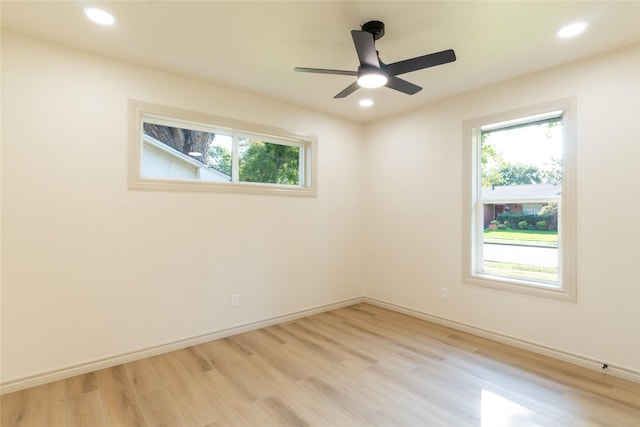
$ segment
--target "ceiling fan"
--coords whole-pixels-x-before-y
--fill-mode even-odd
[[[362,25],[362,31],[352,30],[351,33],[360,63],[357,71],[295,67],[294,70],[300,72],[357,76],[357,81],[348,86],[333,98],[343,98],[356,91],[359,87],[374,88],[385,86],[412,96],[423,88],[400,78],[396,76],[398,75],[456,61],[455,51],[450,49],[385,65],[380,59],[375,46],[375,41],[381,38],[385,33],[384,23],[380,21],[370,21]]]

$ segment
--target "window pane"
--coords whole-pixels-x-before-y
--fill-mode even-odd
[[[557,226],[538,217],[552,217],[557,225],[557,204],[552,202],[545,205],[551,214],[522,214],[509,215],[497,214],[498,220],[490,220],[489,226],[483,230],[483,257],[482,272],[513,278],[541,280],[553,283],[559,283],[558,254],[558,237]],[[485,215],[485,221],[496,216],[491,211],[499,206],[484,205],[485,211],[490,213],[489,219]]]
[[[206,162],[209,167],[224,174],[231,180],[232,172],[232,154],[233,136],[217,133],[209,145],[208,156]]]
[[[239,156],[239,180],[243,182],[249,182],[292,185],[300,185],[300,159],[301,147],[297,146],[272,143],[255,139],[243,138],[239,138],[238,148]]]
[[[481,132],[481,174],[482,184],[481,199],[483,227],[480,231],[482,244],[482,260],[479,267],[483,273],[525,280],[542,281],[555,286],[559,285],[558,218],[558,205],[562,192],[562,122],[560,118],[540,123],[526,124]]]
[[[143,176],[227,182],[231,181],[231,152],[232,140],[231,136],[187,128],[182,128],[143,122],[143,148],[142,171]]]
[[[483,188],[488,188],[494,186],[506,186],[547,183],[560,185],[562,181],[562,122],[560,118],[554,121],[521,126],[514,128],[499,129],[482,132],[481,143],[482,183]]]

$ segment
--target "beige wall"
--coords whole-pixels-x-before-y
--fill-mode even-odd
[[[364,295],[574,354],[601,360],[640,372],[639,208],[638,51],[637,47],[449,99],[397,117],[364,126],[248,94],[4,33],[2,40],[2,261],[1,319],[3,383],[228,328]],[[571,304],[467,286],[461,283],[462,120],[574,95],[578,96],[579,240],[578,304]],[[127,156],[127,100],[131,98],[314,134],[319,138],[318,198],[303,198],[246,195],[128,191],[126,184]],[[230,308],[230,294],[240,293],[240,308]],[[449,287],[449,301],[439,300],[440,287]],[[610,206],[625,207],[612,214]]]
[[[362,126],[247,94],[3,33],[2,52],[2,382],[117,355],[363,295],[360,259],[362,230],[359,214],[362,210]],[[243,195],[127,191],[127,100],[131,98],[317,135],[319,148],[318,198]],[[231,293],[240,293],[240,307],[230,308]]]
[[[371,297],[429,314],[597,361],[607,362],[636,372],[640,371],[640,215],[638,193],[640,182],[638,155],[639,148],[640,86],[639,48],[635,46],[592,59],[507,82],[439,102],[416,111],[370,125],[366,129],[368,195],[367,199],[366,294]],[[462,121],[572,96],[577,96],[578,131],[577,152],[578,302],[573,304],[462,284],[463,218],[461,210],[463,189],[462,152]],[[440,300],[441,287],[448,288],[449,300]],[[378,174],[391,167],[395,173]]]

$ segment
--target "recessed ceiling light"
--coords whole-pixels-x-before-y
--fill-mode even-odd
[[[89,19],[98,24],[107,26],[108,25],[112,25],[115,23],[115,19],[112,15],[105,11],[100,9],[94,8],[85,8],[84,10],[85,14]]]
[[[566,26],[562,28],[558,31],[557,36],[561,38],[568,38],[576,36],[580,34],[586,30],[587,26],[587,22],[576,22],[578,23],[573,23]]]
[[[359,101],[359,105],[362,107],[370,107],[373,105],[373,101],[370,99],[363,99]]]

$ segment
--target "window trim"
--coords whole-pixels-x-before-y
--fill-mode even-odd
[[[237,193],[313,197],[317,197],[317,137],[308,134],[281,129],[203,113],[129,99],[128,106],[128,189],[134,190]],[[142,154],[143,150],[142,127],[143,118],[156,116],[162,123],[167,119],[176,125],[193,123],[206,124],[206,131],[218,130],[238,134],[271,138],[269,142],[290,144],[302,147],[301,154],[303,160],[300,164],[302,170],[300,185],[284,185],[265,183],[233,182],[217,182],[177,179],[150,178],[142,176]]]
[[[576,224],[577,220],[576,187],[576,171],[577,161],[576,154],[577,138],[576,115],[576,97],[572,97],[468,120],[463,122],[463,223],[463,283],[478,286],[570,302],[577,303],[577,241]],[[556,110],[562,110],[563,128],[563,166],[562,199],[558,222],[559,242],[559,271],[560,287],[552,286],[541,282],[517,279],[487,274],[476,273],[477,259],[476,255],[477,247],[481,242],[476,231],[478,227],[482,228],[482,219],[479,215],[477,206],[479,189],[477,183],[479,175],[479,143],[476,130],[491,124],[504,123],[551,112]]]

